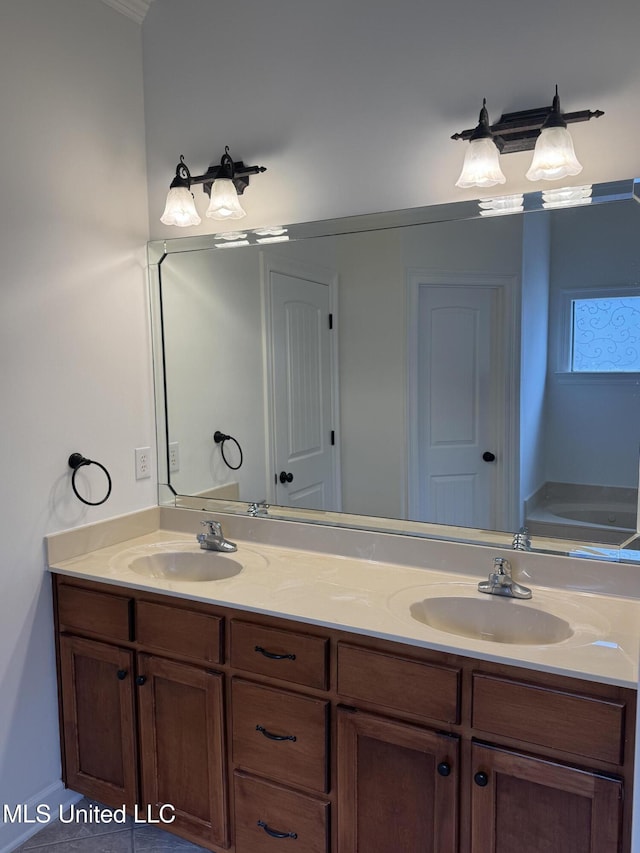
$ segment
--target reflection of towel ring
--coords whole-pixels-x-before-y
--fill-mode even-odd
[[[92,506],[97,506],[103,504],[109,498],[112,487],[112,482],[108,470],[100,463],[89,459],[78,453],[74,453],[69,456],[68,462],[69,466],[74,469],[71,481],[72,488],[77,498],[85,504]],[[75,481],[79,468],[90,465],[95,465],[104,471],[106,476],[108,485],[107,492],[103,499],[95,502],[87,500],[80,495],[76,487]]]
[[[220,444],[221,453],[224,463],[232,470],[237,470],[243,465],[243,452],[237,440],[232,436],[225,434],[218,430],[214,433],[214,440],[216,444]],[[239,463],[235,466],[230,464],[225,455],[224,449],[224,445],[227,440],[232,441],[237,447],[240,457]]]

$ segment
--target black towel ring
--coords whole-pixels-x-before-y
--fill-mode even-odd
[[[73,474],[71,480],[72,489],[77,498],[83,503],[90,506],[97,506],[103,504],[110,496],[112,487],[112,483],[110,475],[105,466],[98,462],[89,459],[78,453],[74,453],[69,456],[68,463],[73,470]],[[103,499],[94,502],[87,500],[79,494],[75,482],[76,476],[80,468],[88,465],[95,465],[101,469],[106,476],[108,485],[107,492]]]
[[[237,440],[230,435],[225,434],[218,430],[214,434],[214,440],[216,444],[220,444],[221,453],[224,463],[232,470],[237,470],[243,465],[243,452]],[[224,445],[226,441],[230,441],[236,444],[241,459],[237,465],[231,465],[225,456]]]

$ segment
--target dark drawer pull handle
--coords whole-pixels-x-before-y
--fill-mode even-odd
[[[448,777],[451,772],[451,767],[449,763],[445,762],[438,763],[437,770],[438,774],[444,777]]]
[[[481,771],[476,773],[474,777],[474,781],[478,786],[483,787],[487,786],[489,779],[486,773]]]
[[[121,669],[117,671],[117,677],[119,680],[123,680],[127,677],[128,673],[128,671],[123,669]]]
[[[278,741],[287,741],[296,742],[297,737],[293,735],[280,735],[272,734],[261,725],[257,725],[255,730],[262,734],[267,738],[271,740]]]
[[[259,820],[257,823],[258,827],[262,828],[268,835],[274,838],[280,839],[289,838],[293,839],[297,839],[297,833],[293,832],[280,832],[272,829],[263,821]]]
[[[147,680],[147,679],[144,675],[140,675],[136,677],[136,684],[141,686],[145,684]]]
[[[266,650],[260,646],[255,646],[255,652],[259,653],[268,658],[272,660],[286,660],[296,661],[296,654],[280,654],[272,653]]]

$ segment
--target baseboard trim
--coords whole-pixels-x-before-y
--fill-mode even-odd
[[[64,811],[72,805],[82,799],[82,795],[65,788],[60,780],[43,789],[24,803],[28,814],[34,814],[38,805],[47,805],[53,821],[60,812],[60,808]],[[0,824],[0,853],[10,853],[47,826],[47,824],[37,824],[11,823],[5,822]]]

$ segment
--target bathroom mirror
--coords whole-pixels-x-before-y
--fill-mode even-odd
[[[522,212],[506,215],[471,202],[221,235],[210,235],[151,243],[149,248],[158,418],[159,482],[166,485],[163,499],[200,509],[265,513],[273,517],[507,545],[514,531],[526,524],[535,546],[562,553],[578,550],[608,558],[636,534],[640,424],[640,210],[631,180],[592,187],[567,206],[550,207],[539,191],[523,197]]]

